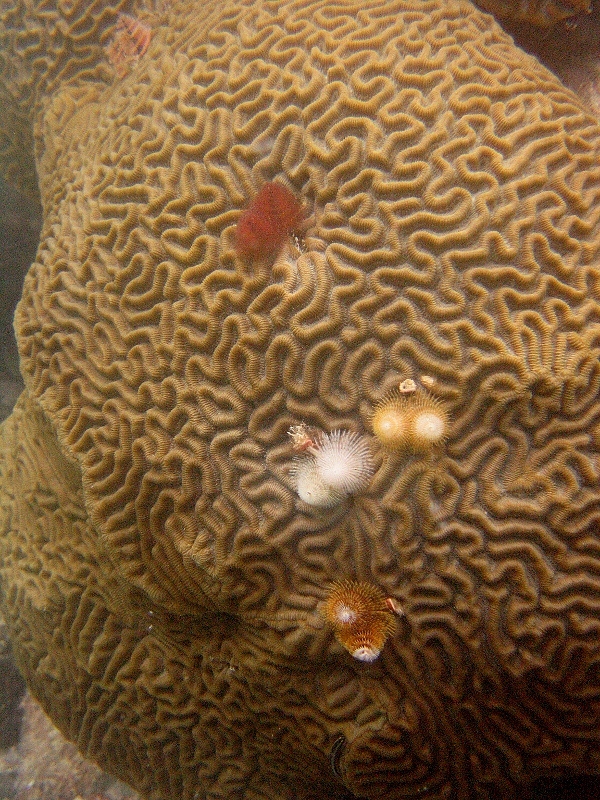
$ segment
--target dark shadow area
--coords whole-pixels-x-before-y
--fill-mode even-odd
[[[560,22],[551,28],[543,28],[523,23],[511,23],[506,20],[499,20],[503,26],[523,49],[535,56],[570,88],[582,97],[589,106],[591,112],[600,115],[600,0],[593,0],[591,13],[582,13],[567,21]]]
[[[19,361],[13,326],[14,310],[21,294],[24,276],[35,256],[39,240],[41,224],[41,209],[39,204],[14,189],[0,179],[0,420],[7,417],[23,387],[19,369]]]
[[[535,782],[528,792],[524,793],[523,800],[600,800],[600,776],[572,776],[563,778],[548,779],[541,779]]]
[[[20,707],[21,700],[25,692],[25,682],[15,666],[5,624],[0,620],[0,750],[4,750],[16,744],[19,738],[22,718],[22,711]],[[4,773],[0,771],[0,797],[6,797],[2,782]]]

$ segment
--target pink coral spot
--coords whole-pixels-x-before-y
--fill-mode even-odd
[[[273,256],[281,249],[287,237],[304,220],[304,210],[300,201],[284,186],[275,182],[269,182],[264,185],[239,220],[236,229],[236,250],[242,257],[257,258]]]

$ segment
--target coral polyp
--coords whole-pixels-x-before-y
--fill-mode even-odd
[[[374,410],[372,418],[373,432],[383,447],[391,451],[411,450],[416,451],[425,451],[442,443],[447,435],[449,420],[444,403],[422,389],[410,394],[403,394],[399,392],[393,392],[381,401]]]
[[[397,628],[394,613],[391,609],[383,592],[374,584],[345,579],[332,583],[323,610],[323,615],[332,627],[337,640],[357,661],[372,662],[378,657],[387,639]]]

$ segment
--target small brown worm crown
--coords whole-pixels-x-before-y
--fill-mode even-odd
[[[383,592],[374,584],[346,579],[332,583],[323,610],[323,615],[333,628],[336,639],[355,659],[366,662],[372,662],[378,657],[387,639],[394,631],[396,627],[395,616]]]

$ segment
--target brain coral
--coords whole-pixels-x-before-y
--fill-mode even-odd
[[[2,79],[16,112],[31,119],[45,218],[41,244],[15,318],[26,391],[1,433],[0,560],[3,605],[21,668],[49,714],[81,750],[155,800],[312,800],[362,798],[514,798],[520,783],[570,770],[600,772],[600,364],[600,129],[571,93],[470,3],[459,0],[238,0],[173,3],[155,14],[150,49],[122,80],[104,57],[120,8],[80,2],[34,5],[25,0],[4,15],[0,44],[8,54]],[[294,492],[291,426],[369,436],[373,409],[405,380],[422,377],[451,420],[446,441],[430,452],[383,452],[371,436],[376,471],[368,488],[325,510],[306,505]],[[355,661],[336,640],[322,613],[329,587],[339,579],[372,583],[404,611],[377,661]],[[312,212],[312,227],[274,259],[245,260],[235,252],[235,225],[262,185],[276,179]]]

